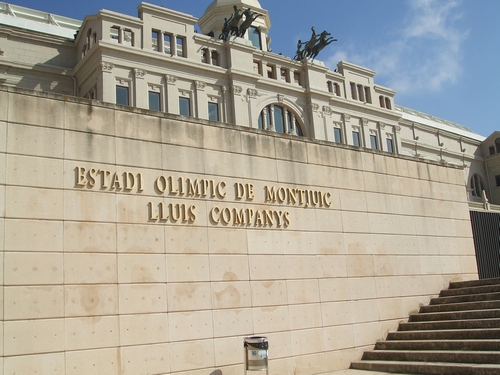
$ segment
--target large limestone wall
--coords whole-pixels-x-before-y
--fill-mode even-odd
[[[0,374],[132,375],[147,374],[183,374],[206,375],[219,368],[224,375],[243,374],[242,336],[255,334],[269,336],[271,374],[313,374],[346,367],[365,350],[452,280],[477,278],[470,224],[462,171],[364,150],[204,122],[47,94],[0,87],[0,234],[3,307],[1,311],[2,355]],[[309,193],[309,201],[301,201],[280,203],[280,197],[300,190]],[[182,181],[182,187],[168,183]]]

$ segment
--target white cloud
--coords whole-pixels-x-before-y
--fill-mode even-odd
[[[377,72],[378,81],[402,94],[417,94],[423,91],[438,91],[446,84],[454,83],[461,74],[461,64],[463,44],[469,32],[458,29],[454,23],[460,16],[458,12],[459,2],[454,0],[408,0],[408,16],[403,28],[394,32],[395,37],[385,45],[379,45],[368,50],[364,49],[363,55],[352,52],[361,46],[349,46],[337,52],[327,60],[329,66],[334,67],[339,60],[346,60],[370,68]]]

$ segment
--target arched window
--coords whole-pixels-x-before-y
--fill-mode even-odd
[[[391,102],[389,98],[387,96],[385,99],[385,105],[386,109],[390,109],[388,110],[392,109],[391,106]]]
[[[252,43],[257,49],[262,50],[261,32],[260,31],[258,28],[251,26],[250,26],[248,30],[248,35],[249,39]]]
[[[286,107],[279,105],[269,105],[263,109],[258,119],[258,123],[259,129],[267,130],[272,128],[279,133],[286,133],[296,134],[299,136],[303,136],[303,132],[298,120],[294,113],[292,112]]]
[[[498,138],[495,140],[496,152],[499,153],[500,153],[500,138]]]
[[[473,197],[478,197],[478,198],[482,197],[482,191],[485,190],[485,186],[481,177],[479,174],[474,174],[471,178],[470,183],[470,187],[471,193]]]
[[[90,49],[92,46],[93,39],[92,36],[92,29],[89,29],[87,35],[87,50],[91,50]]]

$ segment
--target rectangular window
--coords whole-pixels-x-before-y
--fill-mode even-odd
[[[152,91],[150,91],[148,92],[149,96],[149,108],[150,110],[161,111],[161,97],[160,93]]]
[[[112,42],[119,43],[119,28],[115,27],[111,27],[110,30],[110,37]]]
[[[489,155],[494,155],[495,153],[495,148],[494,146],[490,146],[489,149]]]
[[[180,97],[179,100],[179,114],[183,116],[191,116],[191,110],[190,103],[190,99],[185,97]]]
[[[182,37],[176,37],[176,48],[177,56],[182,57],[186,57],[185,44],[185,39]]]
[[[253,64],[254,72],[257,74],[262,75],[262,70],[261,63],[259,61],[255,60],[254,59]]]
[[[275,67],[272,65],[267,65],[267,76],[268,78],[275,79],[276,78],[275,73]]]
[[[341,129],[336,127],[334,129],[334,138],[336,143],[342,143],[342,138]]]
[[[377,140],[377,136],[372,134],[371,136],[370,134],[370,140],[371,148],[374,149],[378,149]]]
[[[359,147],[360,145],[360,135],[358,131],[353,131],[352,133],[353,141],[353,145]]]
[[[300,72],[295,71],[293,75],[294,83],[300,85],[301,85],[301,77]]]
[[[159,40],[160,32],[153,29],[151,38],[152,44],[152,50],[155,51],[159,51]]]
[[[209,120],[214,121],[219,121],[219,108],[218,103],[210,102],[209,101],[208,106]]]
[[[130,30],[124,30],[123,35],[123,44],[129,46],[133,46],[133,32]]]
[[[290,82],[289,73],[288,69],[282,68],[280,70],[280,76],[281,80],[286,82]]]
[[[496,187],[500,187],[500,175],[496,175],[495,177],[496,183]]]
[[[364,87],[361,85],[357,85],[358,92],[358,96],[359,100],[363,102],[365,101],[364,92]]]
[[[124,86],[121,86],[117,85],[116,88],[116,104],[127,105],[128,107],[129,103],[129,88]]]
[[[387,151],[391,153],[395,152],[394,151],[393,140],[389,138],[387,138]]]
[[[370,88],[368,87],[364,87],[365,95],[365,99],[367,103],[372,103],[371,94]]]
[[[357,94],[357,88],[355,83],[351,82],[350,85],[351,91],[351,95],[352,99],[356,100],[358,99]]]
[[[211,51],[211,64],[214,66],[219,66],[219,54],[218,52],[214,50],[215,51]]]
[[[163,37],[163,49],[165,54],[171,55],[171,45],[172,39],[170,34],[164,34]]]

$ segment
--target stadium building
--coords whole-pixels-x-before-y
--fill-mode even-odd
[[[265,335],[270,342],[269,367],[271,374],[317,374],[346,368],[450,282],[499,276],[500,132],[485,138],[457,124],[397,105],[394,90],[376,84],[373,70],[341,60],[334,72],[318,59],[295,60],[269,51],[271,16],[256,0],[214,0],[200,18],[148,3],[139,4],[137,18],[103,9],[81,21],[0,2],[0,164],[0,241],[3,278],[1,320],[3,374],[119,374],[234,375],[243,373],[243,337]],[[241,37],[218,38],[235,7],[259,15]]]

